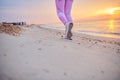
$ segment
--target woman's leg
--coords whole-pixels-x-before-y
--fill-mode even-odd
[[[73,25],[73,23],[71,15],[71,11],[73,0],[66,0],[65,3],[65,9],[64,7],[65,15],[66,17],[68,22],[66,24],[66,38],[72,40],[71,38],[72,36],[72,32],[71,32]]]
[[[71,12],[73,1],[74,0],[65,0],[65,5],[64,12],[65,10],[65,15],[69,23],[70,23],[74,22],[72,21]]]
[[[64,25],[68,22],[64,12],[65,7],[64,9],[65,5],[65,1],[67,0],[56,0],[56,4],[57,14],[59,18],[62,22]]]

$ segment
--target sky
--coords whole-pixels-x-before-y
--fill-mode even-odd
[[[29,24],[44,24],[51,23],[60,22],[56,14],[55,0],[0,0],[0,22],[4,22],[5,21],[9,22],[24,21],[28,23]],[[82,19],[87,18],[94,16],[98,16],[110,14],[112,15],[115,11],[118,15],[120,12],[120,0],[74,0],[72,8],[72,16],[74,21]],[[112,10],[114,9],[116,8],[116,10]]]

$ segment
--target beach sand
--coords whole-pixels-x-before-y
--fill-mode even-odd
[[[36,25],[33,25],[29,27],[23,27],[21,26],[23,30],[21,34],[19,36],[15,36],[9,35],[5,33],[0,33],[0,80],[120,80],[120,39],[114,39],[110,38],[93,36],[89,35],[74,33],[73,34],[73,40],[67,40],[63,39],[64,31],[57,30],[48,28],[47,29],[45,24],[40,26]]]

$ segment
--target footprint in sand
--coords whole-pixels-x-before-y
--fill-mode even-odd
[[[56,35],[60,35],[62,33],[59,32],[57,33],[56,34]]]
[[[42,71],[44,71],[46,73],[50,73],[50,71],[46,69],[42,69]]]
[[[119,50],[118,48],[116,53],[120,54],[120,48]]]
[[[67,74],[68,73],[64,72],[64,76],[67,76]]]
[[[108,47],[104,46],[102,47],[106,48]]]
[[[37,76],[39,74],[35,73],[30,74],[33,76]]]
[[[41,43],[42,41],[43,40],[38,40],[38,43]]]
[[[79,44],[80,46],[80,43],[76,43]]]
[[[37,49],[41,51],[42,49],[43,48],[39,48]]]
[[[65,36],[61,35],[61,39],[62,38]]]
[[[41,40],[38,40],[34,41],[34,43],[41,43],[43,41]]]
[[[23,47],[24,45],[25,44],[21,44],[20,47]]]
[[[93,75],[92,78],[93,79],[96,77]]]
[[[64,46],[64,48],[67,48],[67,46]]]
[[[7,54],[3,54],[3,56],[7,56]]]
[[[101,70],[101,73],[104,74],[104,72],[105,71]]]
[[[25,64],[28,64],[28,62],[25,62]]]
[[[93,44],[88,47],[91,47],[93,46],[98,43],[96,42],[93,43]]]

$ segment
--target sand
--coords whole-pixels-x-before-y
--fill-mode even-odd
[[[30,26],[32,27],[22,27],[23,31],[22,32],[19,36],[14,36],[3,33],[0,33],[0,80],[120,80],[120,39],[116,39],[101,37],[87,35],[74,33],[73,40],[67,40],[63,39],[64,31],[56,30],[55,29],[45,28],[48,26],[44,25],[39,26],[35,25]]]
[[[10,35],[17,36],[21,33],[22,29],[21,27],[16,25],[10,24],[6,24],[0,23],[0,33],[5,33]]]

